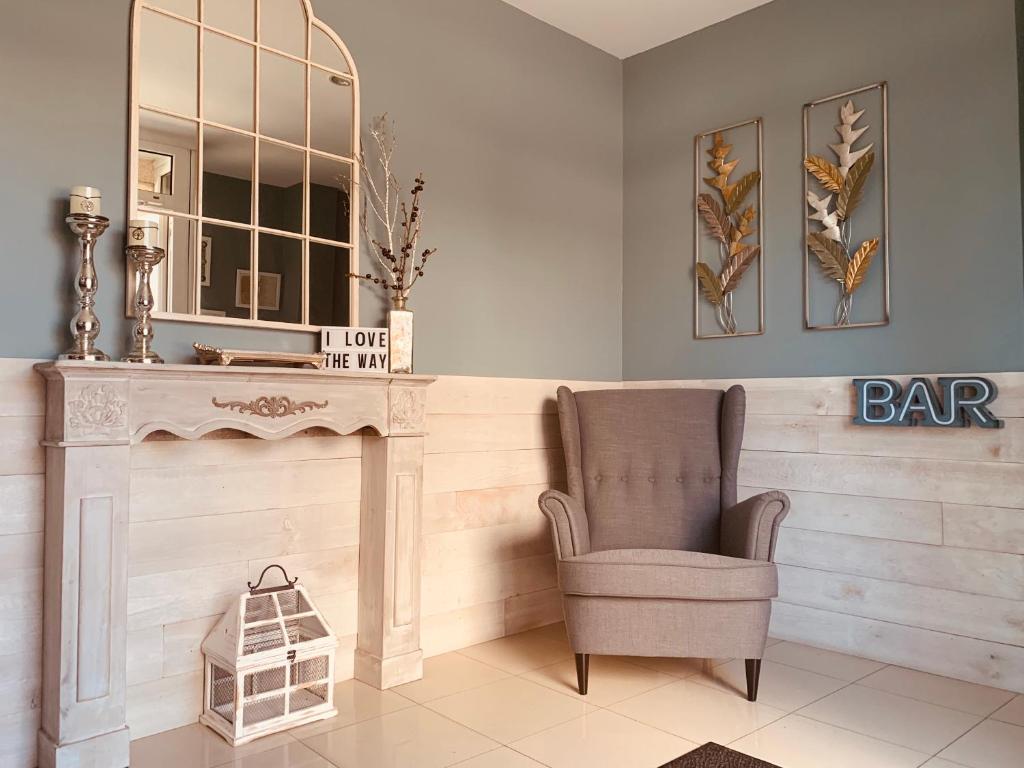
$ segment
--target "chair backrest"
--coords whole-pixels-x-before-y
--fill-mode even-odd
[[[564,386],[558,389],[558,405],[563,448],[565,453],[569,494],[582,504],[588,518],[592,550],[644,548],[718,552],[721,510],[736,503],[736,474],[745,414],[745,391],[738,385],[726,391],[691,389],[634,389],[573,392]]]

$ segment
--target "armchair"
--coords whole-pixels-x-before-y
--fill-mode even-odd
[[[788,496],[773,490],[736,503],[736,475],[745,417],[745,391],[738,385],[726,391],[685,389],[611,390],[574,393],[566,387],[558,388],[558,407],[569,493],[552,490],[540,494],[539,505],[551,524],[568,637],[576,657],[579,692],[587,694],[590,654],[687,657],[730,657],[746,659],[747,699],[755,702],[773,598],[778,592],[777,572],[773,560],[779,526],[789,509]]]

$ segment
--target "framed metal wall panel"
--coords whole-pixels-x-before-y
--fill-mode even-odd
[[[706,339],[761,335],[765,330],[764,283],[763,171],[763,120],[758,117],[696,134],[694,141],[694,339]],[[740,280],[756,264],[756,283]],[[741,148],[736,156],[728,160],[734,144]],[[717,248],[718,258],[707,259],[707,253]],[[711,333],[703,330],[714,323],[720,330]],[[711,168],[712,177],[705,177],[702,168]],[[703,152],[712,159],[702,161]],[[756,240],[746,240],[756,234]]]
[[[804,325],[807,330],[831,330],[888,325],[890,318],[888,139],[888,90],[886,82],[879,82],[812,101],[803,106],[802,133],[804,224],[803,280],[804,284]],[[851,214],[859,202],[858,226],[855,231]],[[827,301],[835,300],[829,322]],[[834,152],[838,165],[823,155]],[[812,231],[811,220],[822,222]],[[875,253],[869,253],[875,240]],[[878,155],[880,167],[873,160]],[[854,292],[859,300],[853,304]],[[863,125],[857,124],[863,115]]]

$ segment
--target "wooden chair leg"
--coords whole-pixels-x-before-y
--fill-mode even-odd
[[[578,688],[580,695],[586,695],[588,691],[589,657],[589,654],[576,653],[575,658],[578,684]]]
[[[761,659],[745,659],[747,691],[747,697],[748,701],[755,702],[757,698],[759,679],[761,668]]]

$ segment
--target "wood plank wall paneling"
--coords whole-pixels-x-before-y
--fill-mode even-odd
[[[40,718],[43,491],[42,429],[44,409],[44,390],[41,379],[32,370],[33,360],[0,359],[0,387],[5,395],[0,400],[0,617],[0,720],[0,765],[28,768],[35,765],[36,739]]]
[[[1024,683],[1024,374],[993,374],[1001,392],[994,410],[1008,422],[1005,430],[861,429],[848,423],[853,404],[849,378],[742,381],[748,392],[748,419],[740,474],[742,498],[773,486],[788,491],[794,504],[779,546],[781,593],[772,622],[774,635],[1020,691]],[[200,645],[209,627],[265,565],[278,561],[310,587],[340,638],[338,678],[351,677],[355,632],[360,438],[316,435],[272,443],[223,433],[195,443],[157,438],[133,449],[129,600],[129,717],[135,737],[195,721],[199,711]],[[442,376],[429,390],[423,523],[423,649],[431,656],[561,619],[549,533],[535,503],[541,490],[564,483],[555,401],[556,381]],[[0,763],[22,768],[34,765],[38,709],[43,495],[41,437],[44,394],[29,360],[0,360],[0,381],[7,395],[0,407],[0,668]],[[574,389],[665,386],[726,387],[734,381],[564,383]]]
[[[998,373],[989,375],[1000,389],[992,410],[1007,423],[1002,430],[856,427],[850,421],[855,401],[849,378],[650,382],[626,383],[638,387],[723,387],[739,382],[748,392],[747,426],[739,474],[741,499],[774,487],[789,493],[793,508],[782,529],[776,556],[780,572],[780,597],[773,612],[772,634],[784,638],[1017,691],[1024,691],[1024,373]]]

